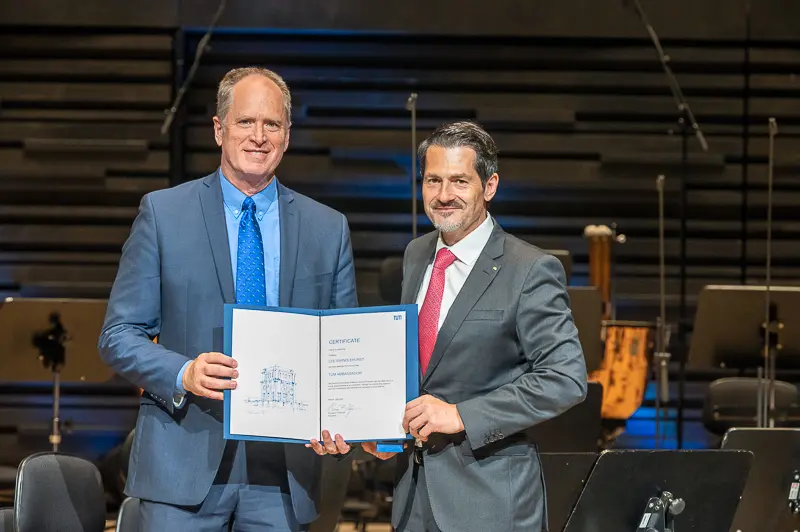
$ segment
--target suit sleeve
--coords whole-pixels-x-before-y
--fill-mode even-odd
[[[152,396],[171,412],[174,408],[173,395],[176,390],[176,379],[181,369],[189,358],[153,342],[154,338],[159,335],[161,326],[161,269],[156,219],[150,196],[145,194],[140,204],[139,212],[133,224],[131,233],[123,248],[117,275],[110,295],[104,324],[98,342],[99,354],[103,361],[117,373]]]
[[[354,263],[349,228],[346,217],[342,214],[342,227],[337,270],[334,276],[332,294],[331,308],[354,308],[358,306],[358,300],[357,296]]]
[[[517,317],[517,334],[531,369],[514,381],[486,394],[457,404],[471,448],[475,449],[524,430],[554,417],[584,400],[587,392],[587,374],[584,357],[570,309],[564,270],[558,259],[550,255],[544,255],[534,263],[526,278],[520,298]]]

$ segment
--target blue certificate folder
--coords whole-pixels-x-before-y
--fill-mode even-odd
[[[330,430],[332,438],[338,431],[348,442],[378,441],[380,451],[399,451],[411,436],[397,433],[404,413],[398,408],[419,396],[418,324],[417,305],[401,305],[322,310],[225,304],[224,313],[224,353],[239,361],[238,389],[224,391],[224,435],[226,439],[306,444],[312,438],[321,439],[321,430]],[[391,413],[381,411],[381,399],[391,394]],[[337,431],[337,426],[361,434],[353,439],[345,430]]]

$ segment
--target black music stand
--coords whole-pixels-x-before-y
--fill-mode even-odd
[[[582,347],[588,373],[597,370],[602,362],[604,346],[601,336],[602,314],[602,301],[599,290],[595,287],[571,287],[567,288],[570,299],[570,305],[575,323],[578,330],[579,340]]]
[[[707,285],[700,292],[689,352],[687,368],[694,370],[707,370],[714,367],[745,369],[755,368],[765,364],[764,356],[765,286],[723,285]],[[800,368],[800,287],[771,286],[770,290],[771,310],[771,350],[775,353],[776,368]]]
[[[562,453],[572,453],[597,452],[602,423],[601,417],[603,392],[602,387],[599,383],[589,382],[587,396],[585,400],[556,417],[535,426],[527,431],[527,440],[536,443],[539,452]]]
[[[617,450],[601,452],[563,532],[600,532],[613,531],[648,532],[727,531],[732,521],[753,460],[753,454],[748,451],[697,450],[687,451],[659,450]]]
[[[800,455],[800,429],[786,428],[734,428],[727,431],[721,445],[723,449],[742,449],[751,451],[754,455],[754,460],[742,498],[734,518],[731,531],[756,532],[793,532],[800,529]]]
[[[0,351],[7,354],[0,368],[0,385],[41,383],[53,379],[53,416],[50,442],[56,452],[61,441],[59,413],[61,384],[82,384],[106,382],[114,377],[113,371],[98,357],[97,344],[104,320],[107,304],[106,300],[7,298],[0,304]]]
[[[578,453],[564,452],[562,453],[541,453],[540,458],[545,483],[546,495],[548,530],[552,532],[559,532],[563,530],[569,516],[572,511],[589,476],[591,470],[597,459],[598,454],[594,452]]]

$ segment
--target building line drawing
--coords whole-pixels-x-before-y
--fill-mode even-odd
[[[296,372],[292,369],[286,369],[276,365],[262,370],[261,383],[261,404],[271,406],[292,406],[296,404]]]
[[[276,365],[262,369],[260,380],[260,395],[257,397],[248,397],[247,403],[269,408],[284,407],[300,410],[305,410],[308,405],[304,402],[299,400],[297,393],[297,378],[295,369],[286,368]]]

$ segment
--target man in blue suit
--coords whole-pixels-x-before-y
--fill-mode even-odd
[[[141,499],[143,531],[227,531],[232,520],[234,531],[267,530],[302,531],[318,516],[321,460],[313,450],[300,445],[227,441],[223,439],[222,391],[236,387],[236,361],[222,354],[223,304],[232,303],[324,309],[357,306],[354,269],[348,225],[345,216],[281,185],[274,174],[290,141],[291,97],[286,83],[274,72],[258,68],[231,70],[219,84],[213,133],[222,153],[219,170],[204,178],[145,195],[123,251],[99,342],[100,357],[118,373],[143,390],[125,493]],[[339,457],[350,449],[339,435],[324,433],[321,445]],[[264,330],[264,348],[269,348],[270,332]]]

